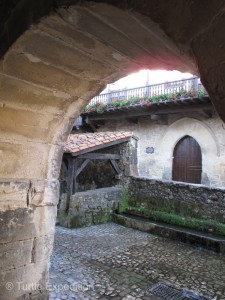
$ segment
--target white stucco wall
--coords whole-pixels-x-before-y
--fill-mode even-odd
[[[178,114],[168,116],[168,125],[155,124],[150,118],[140,118],[137,124],[124,119],[116,121],[106,121],[105,126],[101,127],[99,131],[115,130],[120,131],[126,130],[133,131],[134,135],[139,138],[138,145],[138,164],[139,176],[148,177],[154,179],[164,179],[171,180],[172,176],[172,171],[173,151],[176,144],[180,139],[186,135],[192,136],[200,145],[202,153],[202,184],[213,186],[225,186],[225,125],[219,118],[215,112],[212,118],[205,118],[196,113]],[[146,147],[154,147],[154,153],[150,154],[146,153]]]

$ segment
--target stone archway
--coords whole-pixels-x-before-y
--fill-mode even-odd
[[[1,101],[1,133],[0,154],[2,177],[0,187],[1,199],[0,223],[2,231],[1,241],[4,245],[4,251],[10,251],[11,255],[5,259],[0,282],[0,294],[9,299],[21,296],[29,292],[36,294],[37,290],[25,292],[23,288],[17,282],[22,282],[30,287],[34,283],[40,283],[43,289],[41,298],[46,296],[45,283],[48,276],[48,261],[51,254],[58,197],[58,178],[62,152],[62,145],[71,129],[73,122],[87,102],[101,90],[106,84],[135,70],[148,66],[156,67],[175,68],[180,64],[185,71],[194,64],[188,58],[180,57],[177,62],[178,49],[167,39],[162,42],[158,36],[150,32],[148,27],[152,25],[159,34],[163,34],[152,21],[146,20],[140,21],[141,16],[125,12],[112,6],[108,12],[114,24],[109,24],[103,14],[107,7],[100,5],[94,5],[89,8],[73,7],[66,9],[61,9],[56,13],[45,18],[25,32],[8,51],[0,63]],[[168,52],[172,60],[170,64],[162,57],[154,61],[149,55],[149,50],[143,48],[144,41],[149,39],[156,48],[162,48],[162,53]],[[138,38],[137,33],[141,31],[143,35],[142,40],[134,41],[120,32],[119,28],[114,28],[116,21],[112,17],[117,15],[124,21],[124,32],[132,25],[135,31],[134,39]],[[11,291],[6,289],[7,282],[13,282],[15,286]],[[90,24],[95,23],[95,28]]]
[[[202,122],[198,120],[191,118],[182,118],[172,124],[168,129],[164,135],[160,144],[158,152],[159,158],[159,162],[161,166],[164,178],[170,180],[172,179],[172,162],[174,149],[178,142],[184,137],[188,135],[192,137],[197,141],[201,148],[202,154],[202,184],[209,184],[208,180],[213,169],[216,165],[220,163],[220,152],[219,145],[215,136],[211,129]]]
[[[177,6],[177,1],[168,2],[158,1],[134,1],[131,7],[120,8],[102,3],[87,3],[83,6],[74,5],[70,7],[62,8],[42,19],[22,34],[23,30],[41,15],[39,6],[29,5],[30,1],[18,1],[19,5],[3,22],[4,31],[2,46],[14,43],[0,60],[0,153],[1,170],[0,193],[1,250],[4,258],[1,266],[0,293],[3,299],[17,298],[25,294],[39,294],[39,298],[46,298],[45,284],[48,273],[48,263],[53,241],[54,225],[58,195],[58,177],[62,151],[62,144],[70,131],[74,120],[88,101],[102,89],[106,84],[134,71],[144,68],[157,69],[177,69],[197,73],[196,61],[203,76],[204,82],[219,105],[223,101],[224,90],[215,83],[224,77],[217,75],[219,58],[223,61],[224,50],[210,65],[207,57],[212,57],[215,52],[223,48],[224,41],[218,36],[222,47],[211,48],[204,57],[201,50],[211,38],[217,28],[223,28],[223,15],[218,13],[223,7],[223,2],[212,5],[208,3],[208,14],[199,22],[198,12],[203,11],[201,6],[192,7],[182,3]],[[43,291],[25,291],[17,283],[22,281],[26,284],[42,283]],[[27,20],[21,30],[17,29],[15,20]],[[186,32],[188,22],[195,23],[195,30],[190,27],[190,32]],[[6,290],[6,282],[14,282],[14,288]],[[53,1],[43,1],[44,5],[51,7]],[[174,10],[178,13],[180,19],[174,18]],[[68,5],[71,1],[60,1]],[[209,63],[210,76],[206,67]],[[219,71],[223,74],[223,64]],[[179,28],[179,35],[174,28]],[[220,114],[225,116],[221,109]]]

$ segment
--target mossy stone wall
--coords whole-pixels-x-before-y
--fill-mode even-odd
[[[131,177],[128,189],[129,191],[129,195],[128,206],[142,208],[152,211],[161,211],[188,217],[213,220],[225,223],[225,189],[221,188],[212,188],[201,185],[172,182],[153,180],[145,178]]]
[[[71,196],[70,207],[67,214],[65,208],[66,202],[66,194],[63,195],[60,205],[58,215],[59,224],[64,227],[75,228],[79,227],[88,226],[95,224],[105,223],[111,220],[111,214],[117,210],[118,210],[120,201],[121,201],[123,192],[121,187],[111,187],[109,188],[105,188],[76,193],[77,194]]]

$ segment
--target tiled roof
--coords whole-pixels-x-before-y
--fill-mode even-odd
[[[98,133],[92,133],[74,134],[70,134],[64,147],[64,152],[71,153],[89,152],[95,149],[109,146],[113,142],[120,141],[122,142],[132,136],[132,132],[100,132]]]

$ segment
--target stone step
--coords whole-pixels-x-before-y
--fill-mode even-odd
[[[114,222],[131,228],[136,229],[163,237],[168,238],[196,246],[219,253],[225,255],[225,237],[218,235],[209,234],[198,231],[193,230],[184,228],[177,226],[171,225],[164,223],[150,220],[145,218],[127,214],[113,214],[112,219]]]

